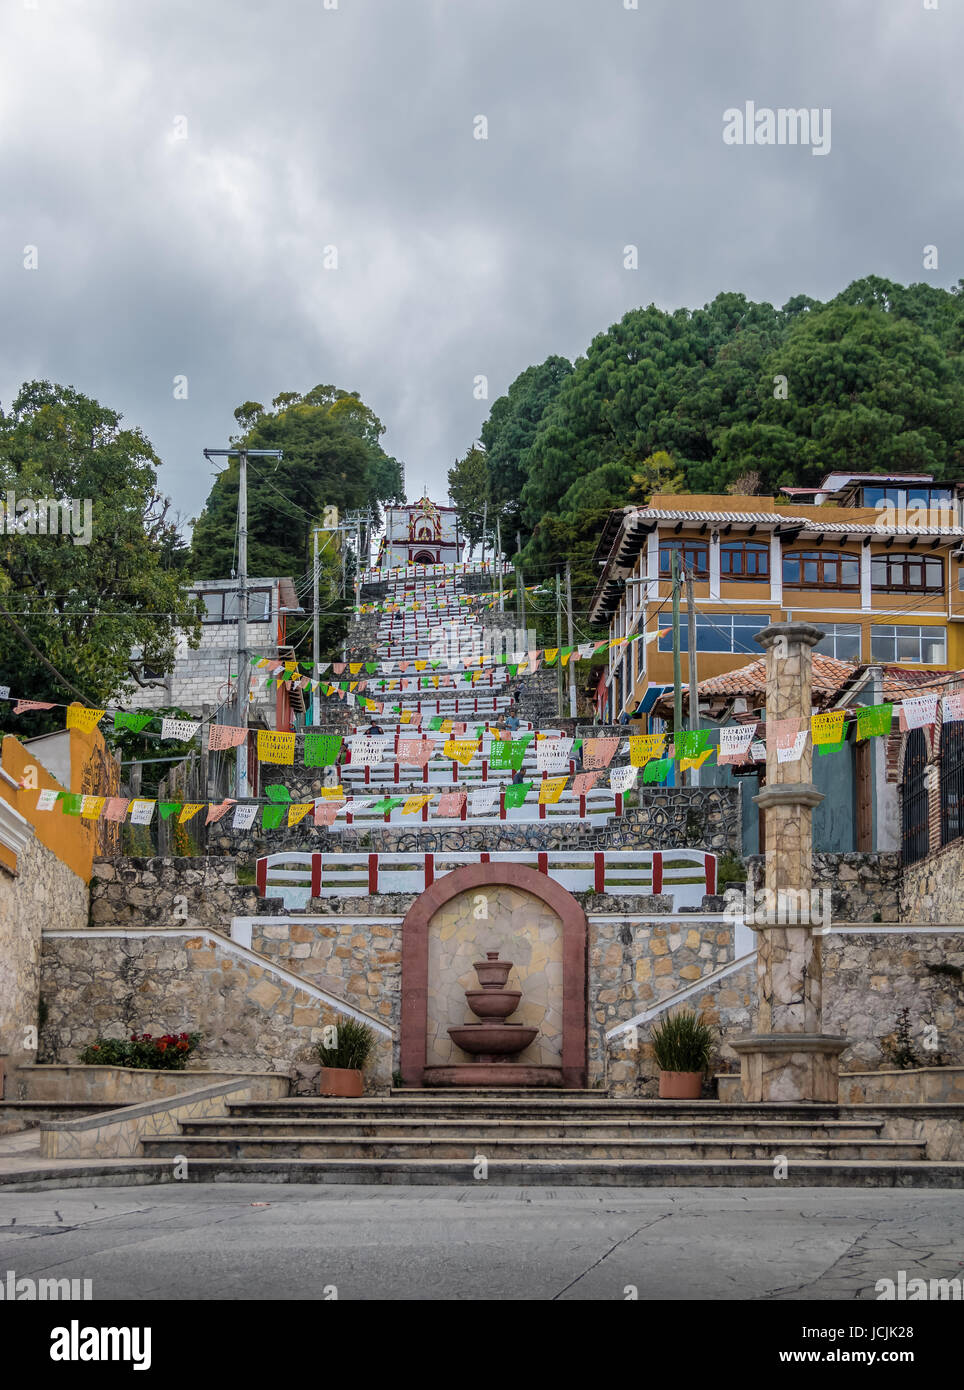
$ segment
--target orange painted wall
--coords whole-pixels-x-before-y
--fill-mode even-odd
[[[116,794],[119,778],[117,765],[107,752],[103,737],[97,729],[87,734],[70,730],[71,787],[66,788],[50,774],[34,754],[10,734],[3,738],[0,764],[5,772],[18,783],[24,778],[28,768],[36,768],[35,788],[17,789],[0,780],[0,795],[32,825],[39,840],[86,883],[91,879],[93,859],[103,853],[102,829],[99,823],[64,814],[59,807],[50,812],[37,812],[37,790],[49,789],[105,795]]]

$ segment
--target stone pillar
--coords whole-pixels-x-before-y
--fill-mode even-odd
[[[800,760],[778,763],[774,725],[778,720],[811,718],[812,648],[824,635],[820,629],[805,623],[782,623],[769,626],[754,639],[766,648],[767,784],[755,799],[765,812],[765,912],[756,911],[751,925],[758,933],[757,981],[759,1002],[757,1032],[732,1043],[740,1056],[742,1090],[745,1101],[838,1101],[838,1060],[847,1038],[823,1035],[821,936],[814,934],[810,911],[812,880],[812,810],[824,798],[812,783],[812,748],[810,739]]]

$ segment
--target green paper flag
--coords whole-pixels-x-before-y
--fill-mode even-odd
[[[287,814],[288,806],[291,800],[290,794],[285,786],[280,783],[265,787],[265,795],[272,801],[279,804],[263,808],[262,815],[262,826],[266,829],[275,829],[281,825]]]
[[[506,808],[515,808],[524,804],[528,793],[534,785],[530,782],[516,784],[511,783],[504,788],[504,799]]]
[[[374,674],[378,669],[378,662],[365,662],[365,670],[370,674]]]
[[[374,803],[371,809],[380,814],[390,813],[392,809],[403,804],[405,798],[401,797],[394,798],[390,797],[385,797]]]
[[[304,767],[323,767],[335,765],[341,752],[343,740],[342,736],[306,733],[304,739]]]
[[[172,802],[158,802],[158,808],[161,819],[166,820],[176,811],[179,812],[182,808],[182,803]]]
[[[73,815],[79,815],[83,799],[82,794],[65,792],[60,797],[61,807],[64,814]]]
[[[670,773],[673,763],[673,759],[669,758],[651,760],[643,767],[643,783],[661,783],[666,781]]]
[[[442,724],[444,721],[444,716],[440,715],[435,715],[430,722],[430,731],[437,731],[441,729]]]
[[[861,740],[869,737],[889,735],[891,729],[893,706],[892,702],[877,706],[867,706],[859,708],[857,712],[857,739]]]
[[[679,731],[674,734],[674,757],[679,759],[684,758],[697,758],[708,746],[709,730],[697,730],[695,731]]]
[[[151,721],[154,717],[152,713],[142,714],[114,711],[114,729],[128,729],[136,733],[142,731]]]

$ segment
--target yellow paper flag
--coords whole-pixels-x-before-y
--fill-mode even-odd
[[[710,758],[714,750],[711,748],[706,750],[695,758],[681,758],[680,763],[680,768],[682,772],[688,769],[699,769],[708,758]]]
[[[545,778],[541,783],[538,800],[540,804],[552,804],[559,800],[568,780],[566,776]]]
[[[450,757],[464,766],[471,762],[478,749],[478,743],[474,740],[456,740],[448,739],[443,746],[443,750],[446,756]]]
[[[665,735],[648,735],[630,736],[630,765],[636,767],[644,767],[648,761],[662,757],[665,744]]]
[[[206,803],[188,803],[183,806],[178,819],[179,823],[184,823],[188,821],[201,810]]]
[[[294,759],[296,735],[292,732],[288,733],[265,730],[259,730],[257,744],[258,758],[260,762],[274,764],[293,765]]]
[[[106,797],[100,796],[84,795],[82,800],[80,813],[83,818],[96,819],[100,814],[106,801]]]
[[[434,793],[410,796],[402,806],[402,814],[406,815],[418,812],[433,799]]]
[[[95,728],[106,711],[102,709],[89,709],[75,702],[67,708],[67,729],[77,729],[83,732],[90,732]]]
[[[811,728],[813,744],[817,745],[841,742],[843,735],[843,727],[846,716],[846,709],[840,709],[811,716]]]
[[[287,823],[289,827],[296,825],[313,809],[314,802],[308,802],[304,803],[294,803],[289,807]]]

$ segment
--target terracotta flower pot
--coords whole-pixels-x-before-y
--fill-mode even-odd
[[[678,1072],[661,1070],[659,1074],[659,1087],[658,1094],[659,1098],[672,1099],[700,1099],[702,1091],[702,1082],[703,1078],[701,1072]]]
[[[319,1078],[319,1094],[323,1096],[347,1098],[361,1097],[363,1093],[363,1074],[361,1070],[351,1069],[322,1067]]]

